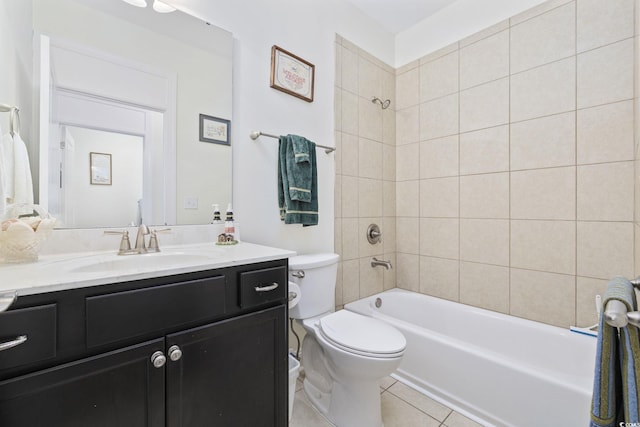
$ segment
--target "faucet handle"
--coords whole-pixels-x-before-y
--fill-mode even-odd
[[[160,229],[150,230],[150,233],[149,244],[146,251],[151,252],[160,252],[160,249],[158,244],[157,233],[160,233],[167,232],[171,231],[171,228],[167,228],[165,229]]]
[[[120,255],[131,252],[131,246],[129,237],[129,233],[127,230],[119,231],[114,231],[106,230],[103,234],[116,235],[122,235],[122,239],[121,239],[119,248],[118,253]]]

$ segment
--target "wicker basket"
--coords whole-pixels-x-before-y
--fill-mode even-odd
[[[0,229],[0,261],[7,263],[34,262],[38,260],[38,255],[41,245],[49,236],[52,232],[56,222],[44,209],[37,205],[11,205],[7,207]]]

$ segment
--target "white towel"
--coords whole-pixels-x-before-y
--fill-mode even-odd
[[[13,136],[9,133],[5,134],[2,141],[3,161],[4,178],[3,176],[4,196],[6,204],[33,204],[34,200],[32,179],[29,158],[25,143],[21,138],[19,133],[15,132]]]

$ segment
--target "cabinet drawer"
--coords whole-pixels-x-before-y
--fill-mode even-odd
[[[201,320],[212,319],[226,312],[225,295],[226,281],[224,275],[209,278],[97,296],[86,298],[86,317],[87,347],[94,347],[157,332],[163,333],[172,328]]]
[[[266,303],[279,300],[285,300],[287,284],[286,267],[282,266],[278,267],[249,271],[240,273],[240,299],[239,303],[242,308],[247,308],[253,306],[257,306]]]
[[[22,336],[26,336],[26,341],[13,347],[0,351],[0,368],[7,369],[56,357],[57,327],[57,315],[56,304],[46,305],[3,312],[0,316],[0,345],[11,342]]]

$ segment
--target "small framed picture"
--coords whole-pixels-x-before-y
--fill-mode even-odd
[[[289,94],[309,102],[313,102],[314,92],[314,82],[315,66],[311,63],[275,45],[273,45],[271,55],[271,78],[270,83],[271,87]]]
[[[111,154],[104,153],[90,152],[90,185],[112,185],[112,167]]]
[[[230,145],[230,121],[225,119],[199,114],[199,141],[226,145]]]

